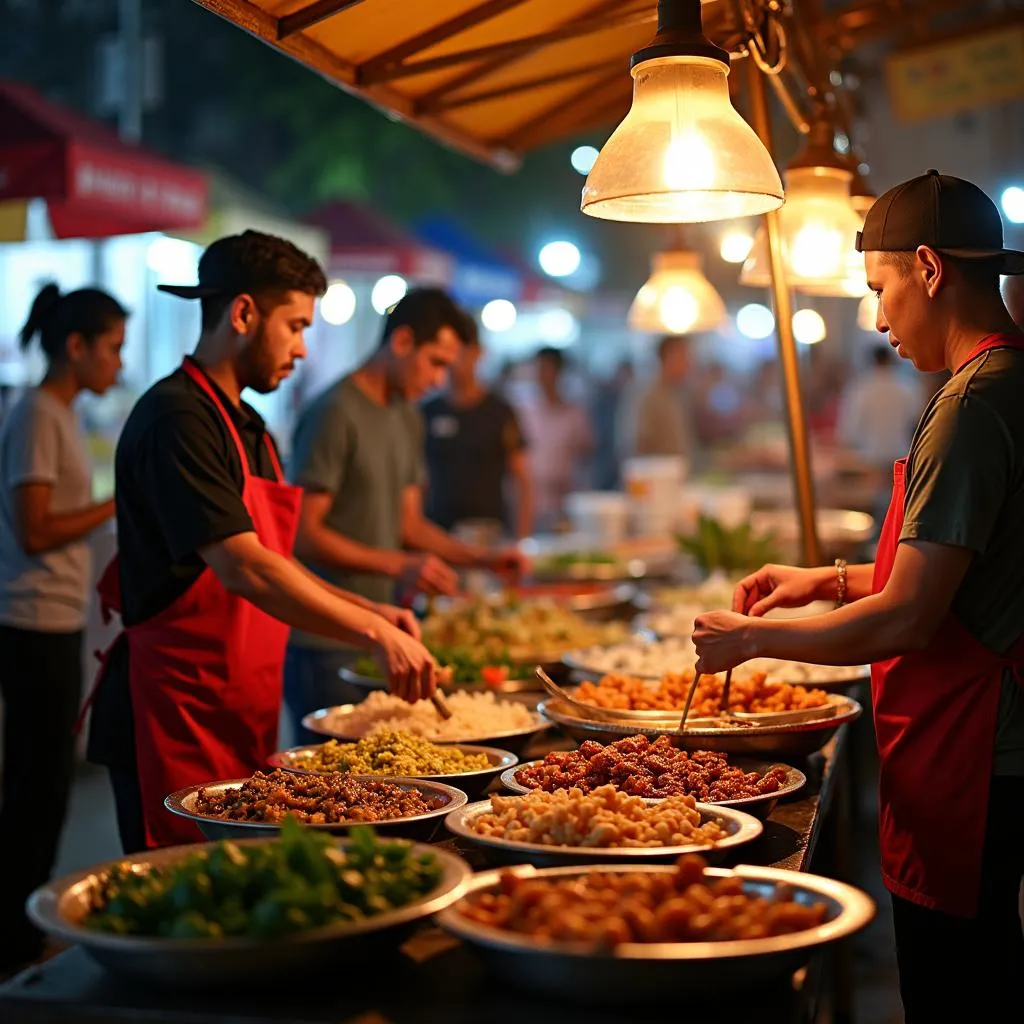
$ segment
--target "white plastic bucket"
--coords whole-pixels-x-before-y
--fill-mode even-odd
[[[630,526],[633,534],[639,537],[655,537],[667,535],[674,530],[678,517],[678,498],[680,486],[686,474],[685,460],[680,457],[666,456],[641,456],[628,459],[623,464],[623,479],[628,501]]]
[[[599,545],[611,545],[620,541],[626,536],[628,523],[628,504],[626,496],[619,492],[576,492],[568,494],[565,500],[565,508],[574,532]]]

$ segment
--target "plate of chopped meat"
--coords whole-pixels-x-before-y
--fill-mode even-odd
[[[185,788],[167,796],[164,806],[174,814],[193,820],[209,840],[239,838],[278,831],[288,814],[306,826],[335,833],[346,833],[353,825],[368,824],[381,834],[429,841],[446,814],[469,801],[465,793],[453,787],[419,778],[337,775],[300,775],[279,770],[257,772],[248,779],[224,780]]]
[[[576,751],[551,751],[544,759],[524,763],[506,770],[501,776],[502,785],[513,792],[523,794],[538,790],[550,792],[574,788],[588,792],[608,783],[626,794],[657,799],[680,795],[692,796],[699,802],[741,809],[760,818],[768,817],[779,799],[797,792],[807,783],[804,773],[789,765],[704,751],[687,751],[673,746],[667,737],[627,736],[607,745],[586,739]]]

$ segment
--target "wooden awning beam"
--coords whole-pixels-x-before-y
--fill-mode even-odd
[[[277,31],[278,39],[284,39],[294,34],[302,31],[362,2],[362,0],[318,0],[290,14],[281,16],[278,20]]]
[[[470,9],[415,36],[398,43],[363,63],[360,67],[370,76],[380,70],[400,63],[408,57],[434,46],[500,15],[527,1],[523,0],[489,0]]]
[[[657,19],[656,8],[648,10],[599,18],[582,19],[535,35],[468,49],[409,63],[400,63],[368,71],[365,64],[358,68],[358,82],[364,86],[442,70],[463,64],[521,55],[550,44],[614,29],[624,29],[655,23]]]
[[[624,64],[621,58],[577,67],[473,92],[460,93],[446,97],[441,97],[428,104],[418,102],[415,109],[419,112],[428,113],[436,113],[451,109],[457,109],[541,87],[550,85],[587,75],[615,70],[625,74]]]

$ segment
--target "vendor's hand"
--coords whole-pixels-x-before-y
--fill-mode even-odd
[[[399,590],[415,589],[429,595],[441,595],[448,596],[457,592],[459,580],[457,572],[433,554],[414,554],[407,556],[403,570],[398,581]]]
[[[512,547],[499,550],[488,555],[484,563],[484,567],[503,577],[515,580],[521,579],[531,570],[531,561],[519,548]]]
[[[421,630],[419,621],[414,613],[410,610],[386,604],[377,604],[377,613],[393,626],[417,640],[421,640]]]
[[[389,624],[382,626],[372,655],[383,673],[391,693],[410,703],[430,697],[437,688],[437,667],[432,655],[420,642],[394,626]]]
[[[777,607],[802,607],[815,600],[822,582],[822,570],[772,564],[768,564],[739,582],[734,592],[732,608],[734,612],[756,617],[762,616],[768,611]]]
[[[692,638],[698,657],[695,670],[698,675],[721,673],[757,655],[752,636],[758,625],[750,621],[746,616],[728,611],[713,611],[699,615],[695,620]]]

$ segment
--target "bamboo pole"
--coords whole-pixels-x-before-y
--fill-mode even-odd
[[[793,305],[783,258],[779,210],[773,210],[764,215],[772,275],[771,287],[780,357],[782,367],[795,502],[800,521],[802,561],[805,566],[819,566],[821,558],[816,526],[815,505],[807,427],[800,383],[798,358],[792,325]],[[753,126],[765,147],[772,153],[772,132],[764,76],[752,59],[747,64]]]

